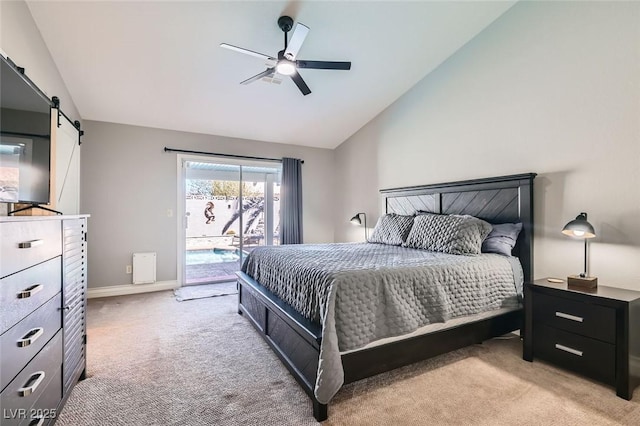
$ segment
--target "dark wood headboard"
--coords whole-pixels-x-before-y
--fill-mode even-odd
[[[536,173],[523,174],[435,184],[381,190],[384,200],[385,212],[407,215],[413,215],[419,211],[443,214],[466,214],[474,216],[493,224],[522,222],[523,228],[513,252],[521,261],[525,282],[533,278],[533,183]]]

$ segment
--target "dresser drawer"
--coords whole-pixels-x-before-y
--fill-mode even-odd
[[[533,317],[534,324],[542,323],[557,328],[614,344],[616,343],[615,323],[616,313],[615,309],[603,306],[579,302],[565,298],[536,293],[534,296]]]
[[[0,338],[0,357],[2,364],[0,371],[0,390],[4,388],[58,331],[61,327],[61,293],[58,294],[6,332]]]
[[[57,220],[44,220],[40,221],[8,222],[0,223],[0,264],[0,277],[4,277],[62,254],[62,246],[61,223]]]
[[[534,345],[534,356],[570,370],[609,384],[615,384],[615,345],[539,324],[535,324],[533,333]]]
[[[61,369],[58,369],[50,378],[40,397],[29,409],[23,408],[3,408],[4,416],[2,419],[2,426],[45,426],[51,424],[58,415],[58,406],[62,397],[60,386],[61,378]]]
[[[45,426],[52,423],[58,416],[58,406],[62,398],[61,387],[61,380],[62,370],[61,368],[56,371],[40,398],[36,402],[26,413],[25,418],[18,424],[21,426]]]
[[[5,413],[11,410],[24,410],[28,412],[45,393],[52,393],[49,397],[61,401],[62,387],[60,376],[60,371],[62,363],[62,331],[59,331],[55,336],[0,394],[0,404]],[[47,386],[54,381],[53,387]]]
[[[46,262],[0,280],[0,324],[0,333],[3,333],[32,312],[60,291],[61,287],[61,258],[57,257]]]

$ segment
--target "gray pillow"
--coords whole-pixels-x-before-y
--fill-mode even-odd
[[[404,247],[408,247],[452,254],[460,254],[467,255],[480,254],[483,241],[491,231],[491,225],[483,220],[467,215],[440,215],[427,213],[416,216]]]
[[[380,243],[390,245],[400,245],[405,242],[413,223],[413,216],[408,216],[393,213],[389,214],[386,214],[380,217],[375,227],[371,236],[368,241],[372,243]]]
[[[518,236],[522,229],[522,223],[506,223],[504,224],[499,224],[493,225],[492,231],[482,243],[482,252],[487,253],[496,253],[508,256],[512,256],[512,250],[516,244]]]

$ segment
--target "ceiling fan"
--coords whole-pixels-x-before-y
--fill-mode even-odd
[[[267,70],[239,83],[245,85],[261,79],[265,77],[272,77],[276,74],[290,76],[301,92],[305,96],[311,93],[311,91],[297,70],[302,68],[311,69],[340,70],[350,70],[352,62],[297,60],[296,57],[309,31],[308,27],[298,22],[290,39],[287,38],[288,33],[293,27],[294,20],[288,16],[281,16],[278,20],[278,25],[284,33],[284,49],[278,52],[277,57],[274,57],[239,47],[223,43],[219,46],[224,48],[263,59],[266,61]]]

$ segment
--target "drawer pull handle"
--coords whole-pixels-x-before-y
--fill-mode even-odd
[[[578,356],[583,356],[583,352],[566,346],[559,344],[555,344],[555,348]]]
[[[17,390],[20,397],[25,397],[30,395],[35,392],[37,388],[42,382],[45,377],[45,371],[39,371],[32,374],[25,386]]]
[[[555,315],[558,317],[574,321],[582,323],[585,320],[583,319],[585,318],[572,315],[562,312],[555,311]]]
[[[43,289],[43,285],[41,284],[36,284],[34,285],[29,287],[17,293],[17,298],[20,299],[28,298],[34,295]]]
[[[25,299],[32,296],[44,288],[45,287],[41,284],[35,284],[30,287],[28,287],[18,293],[18,299]]]
[[[34,328],[29,331],[23,338],[17,341],[17,346],[20,347],[26,347],[30,345],[36,341],[37,339],[43,335],[44,329],[42,328]]]
[[[44,240],[39,239],[35,239],[37,240],[33,240],[24,242],[18,244],[18,248],[23,249],[36,247],[44,244]]]

